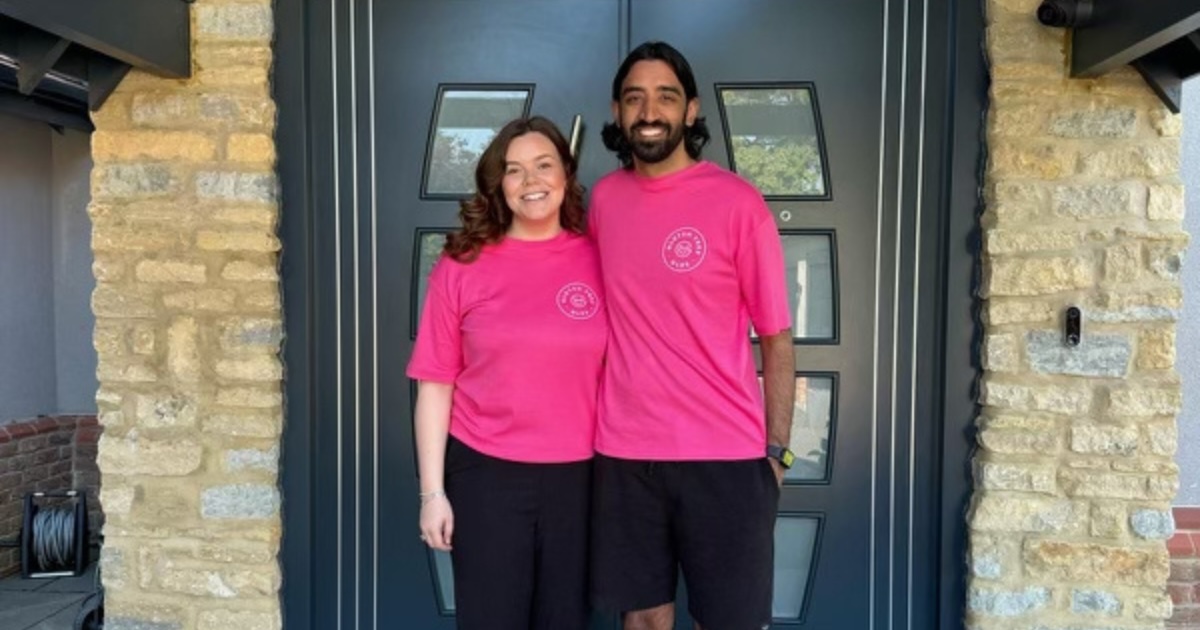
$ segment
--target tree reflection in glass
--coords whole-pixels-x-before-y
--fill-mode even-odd
[[[828,481],[829,446],[833,424],[834,378],[830,376],[797,376],[789,448],[795,455],[793,466],[785,473],[785,479],[795,481]],[[763,382],[760,376],[759,383],[761,388]]]
[[[794,88],[725,88],[720,92],[728,129],[734,170],[757,186],[764,196],[819,197],[826,195],[825,176],[820,147],[816,116],[809,87]]]
[[[522,115],[528,108],[530,90],[496,89],[440,89],[436,125],[429,149],[427,172],[424,192],[430,194],[467,196],[474,191],[474,168],[483,151],[501,127],[509,121]]]

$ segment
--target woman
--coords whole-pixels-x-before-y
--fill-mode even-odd
[[[597,254],[584,232],[582,189],[576,179],[576,164],[561,133],[547,118],[534,117],[505,124],[484,152],[475,171],[477,193],[461,206],[462,229],[448,238],[444,253],[432,272],[408,375],[419,381],[415,420],[421,487],[421,537],[431,548],[452,551],[459,629],[517,630],[585,628],[589,489],[596,399],[607,334]]]

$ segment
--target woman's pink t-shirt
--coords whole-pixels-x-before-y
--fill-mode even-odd
[[[479,452],[506,460],[535,463],[580,461],[592,457],[598,388],[607,341],[607,319],[596,249],[587,237],[565,232],[548,241],[505,240],[485,247],[474,262],[463,264],[443,255],[431,273],[415,346],[406,372],[410,378],[454,384],[449,433]]]
[[[743,179],[708,162],[701,162],[679,172],[657,178],[646,178],[627,170],[616,171],[595,184],[591,207],[591,232],[601,256],[611,333],[598,419],[596,450],[608,456],[644,460],[732,460],[764,457],[766,444],[765,414],[749,334],[751,322],[759,335],[773,335],[791,327],[781,247],[773,217],[757,190]]]

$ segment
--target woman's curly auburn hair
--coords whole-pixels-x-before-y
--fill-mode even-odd
[[[541,115],[512,120],[500,130],[481,155],[475,171],[476,193],[461,203],[459,215],[463,227],[448,236],[444,249],[445,254],[460,262],[469,263],[476,259],[484,245],[499,242],[512,224],[513,212],[506,204],[502,183],[506,169],[506,158],[508,147],[512,140],[529,133],[541,133],[554,144],[566,174],[566,187],[560,214],[560,224],[566,230],[581,234],[585,231],[584,191],[577,179],[577,163],[570,153],[569,145],[554,123]]]

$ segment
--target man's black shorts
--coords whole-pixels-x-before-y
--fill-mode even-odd
[[[707,630],[747,630],[767,627],[770,623],[773,579],[774,525],[780,492],[769,460],[661,462],[626,460],[596,455],[593,472],[591,568],[593,605],[602,610],[621,612],[651,608],[674,600],[678,572],[682,570],[688,594],[690,615]]]

